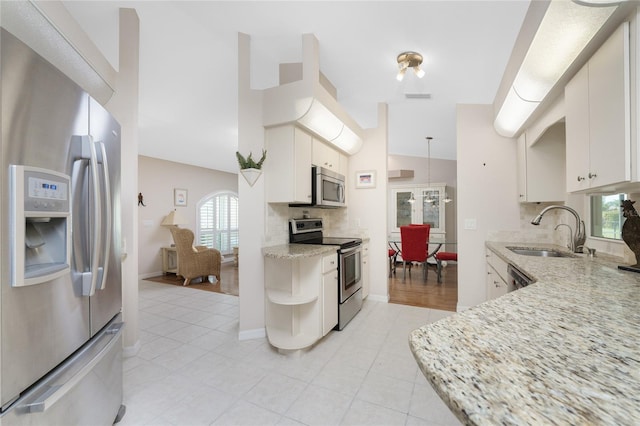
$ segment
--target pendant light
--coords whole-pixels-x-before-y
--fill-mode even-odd
[[[433,138],[429,136],[426,137],[426,138],[428,146],[428,182],[429,194],[431,194],[431,176],[430,178],[431,170],[431,162],[430,145],[431,141]],[[424,198],[425,202],[434,203],[436,200],[429,195]]]

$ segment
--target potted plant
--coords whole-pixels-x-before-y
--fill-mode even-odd
[[[236,155],[240,169],[241,174],[243,175],[250,186],[253,186],[256,181],[261,174],[262,173],[261,169],[262,165],[266,159],[266,150],[263,149],[262,156],[257,163],[252,157],[252,152],[246,158],[241,154],[237,150]]]

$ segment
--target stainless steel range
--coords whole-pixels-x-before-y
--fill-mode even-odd
[[[362,264],[361,253],[363,241],[359,238],[335,237],[323,237],[323,223],[321,218],[311,219],[289,219],[289,242],[298,244],[337,245],[338,269],[338,305],[338,322],[337,329],[341,331],[360,310],[362,306],[362,283],[361,278]]]

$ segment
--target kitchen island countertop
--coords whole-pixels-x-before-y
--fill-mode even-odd
[[[537,281],[533,284],[416,330],[409,335],[409,345],[422,372],[443,400],[460,420],[467,424],[640,424],[640,274],[618,270],[615,260],[601,255],[593,259],[581,254],[576,258],[544,258],[518,255],[505,248],[518,243],[487,242],[487,246],[508,262],[515,265]],[[524,244],[531,247],[541,246],[534,244]],[[548,248],[562,249],[546,244]]]

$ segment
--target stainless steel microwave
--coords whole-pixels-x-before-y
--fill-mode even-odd
[[[331,170],[316,166],[312,166],[312,204],[319,207],[337,208],[346,206],[345,199],[345,177],[342,175]]]

